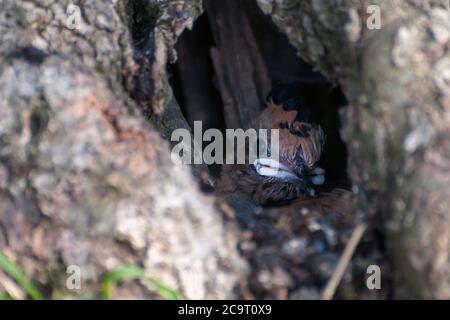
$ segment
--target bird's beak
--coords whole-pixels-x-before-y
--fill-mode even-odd
[[[266,158],[259,158],[254,161],[254,166],[259,175],[270,177],[274,177],[283,180],[294,182],[302,182],[302,179],[295,174],[292,170],[285,165],[274,159]],[[322,168],[316,167],[311,173],[311,182],[315,185],[320,185],[325,182],[325,178],[324,174],[325,172]]]
[[[300,182],[301,180],[296,174],[285,165],[274,159],[266,158],[259,158],[254,161],[254,166],[259,175],[270,177],[273,177],[294,182]]]

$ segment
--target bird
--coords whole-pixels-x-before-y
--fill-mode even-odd
[[[314,121],[311,107],[305,103],[299,94],[295,83],[275,85],[269,93],[266,99],[266,106],[261,113],[249,126],[256,129],[279,129],[279,139],[278,160],[267,157],[258,158],[252,163],[225,165],[221,176],[217,184],[217,192],[222,193],[241,191],[249,195],[258,203],[264,205],[289,201],[296,199],[303,199],[314,198],[317,194],[315,187],[321,185],[325,182],[325,170],[317,166],[322,154],[326,136],[322,128]],[[272,147],[270,139],[265,142],[270,157]]]
[[[260,114],[246,127],[258,129],[279,129],[278,155],[275,159],[259,155],[254,161],[248,161],[244,164],[226,164],[222,166],[222,173],[217,183],[215,192],[221,202],[222,207],[229,208],[227,217],[235,218],[242,229],[242,253],[251,263],[253,272],[249,278],[250,291],[269,299],[287,297],[287,287],[279,284],[280,274],[289,275],[290,289],[308,288],[318,292],[329,279],[343,247],[347,246],[345,237],[355,224],[353,210],[353,193],[332,182],[327,182],[328,186],[324,186],[326,173],[318,164],[322,157],[325,145],[326,135],[321,126],[315,121],[312,107],[302,99],[302,94],[296,83],[278,85],[272,88],[266,99],[265,105]],[[268,138],[265,142],[270,157],[272,144]],[[260,276],[268,274],[267,281],[262,281]]]

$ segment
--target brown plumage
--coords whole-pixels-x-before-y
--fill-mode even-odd
[[[276,105],[270,102],[265,110],[261,114],[255,127],[258,129],[279,129],[280,147],[280,157],[283,161],[292,166],[296,165],[295,161],[300,157],[308,169],[312,170],[320,159],[324,142],[324,134],[322,129],[317,125],[296,119],[300,118],[303,111],[299,110],[286,111],[282,104]],[[302,154],[296,154],[300,152]]]
[[[312,120],[312,113],[301,100],[297,99],[290,88],[281,87],[274,90],[269,96],[267,106],[249,127],[257,129],[279,129],[279,163],[290,173],[270,176],[257,168],[258,162],[239,165],[224,165],[221,177],[216,186],[216,194],[227,200],[241,226],[256,244],[254,248],[243,247],[242,252],[252,264],[252,274],[249,282],[255,292],[269,298],[286,298],[287,288],[299,293],[298,288],[316,288],[319,293],[321,284],[328,280],[347,240],[346,236],[354,227],[354,216],[352,210],[352,192],[338,188],[318,187],[324,180],[324,171],[317,167],[323,151],[325,135],[321,128]],[[283,275],[288,275],[288,285],[280,285],[276,279],[284,279]],[[265,274],[269,274],[267,282],[261,280]],[[270,141],[266,144],[270,147]]]
[[[240,190],[252,196],[254,200],[262,204],[292,200],[298,198],[307,198],[315,195],[314,184],[323,184],[324,176],[324,170],[315,167],[321,156],[325,136],[323,130],[312,121],[311,111],[290,96],[285,87],[274,88],[269,96],[267,106],[260,115],[250,126],[256,129],[279,129],[279,164],[284,168],[279,174],[275,174],[270,165],[267,170],[261,170],[267,163],[248,164],[244,165],[224,165],[222,176],[217,187],[219,193],[226,193]],[[266,144],[270,152],[271,146],[270,139]]]

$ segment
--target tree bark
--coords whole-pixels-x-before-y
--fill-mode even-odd
[[[172,93],[166,73],[167,62],[176,60],[175,42],[183,30],[190,27],[202,10],[201,1],[111,0],[81,2],[79,18],[74,29],[67,10],[71,1],[22,0],[14,1],[0,0],[0,251],[17,264],[48,298],[69,297],[98,298],[101,282],[106,272],[131,264],[144,268],[147,274],[180,291],[186,298],[234,298],[240,296],[236,288],[246,276],[247,265],[237,251],[239,232],[228,208],[200,191],[188,168],[172,165],[167,140],[174,128],[189,128]],[[395,297],[450,299],[450,193],[448,125],[450,102],[449,14],[442,1],[424,0],[385,1],[257,0],[261,8],[273,18],[302,56],[343,87],[349,101],[342,120],[350,157],[349,166],[356,200],[354,213],[363,219],[378,213],[382,217],[387,245],[397,276]],[[133,281],[121,286],[116,297],[157,298],[156,289],[144,281]],[[81,290],[71,290],[66,286],[68,265],[78,265],[82,271]],[[378,5],[381,10],[381,30],[369,30],[366,25],[368,5]],[[25,296],[13,283],[4,281],[7,275],[0,271],[0,282],[19,297]],[[264,77],[258,81],[254,100],[259,99],[268,86]],[[287,296],[286,283],[280,285],[280,297]],[[239,107],[243,118],[249,117],[247,107]],[[197,173],[205,172],[201,166],[193,169]],[[274,210],[274,220],[283,213]],[[275,272],[281,262],[274,261]],[[226,42],[217,47],[224,50]]]
[[[383,218],[386,241],[397,276],[396,297],[450,299],[450,266],[449,262],[450,242],[450,175],[450,144],[445,137],[449,134],[448,124],[450,105],[450,60],[448,56],[450,21],[446,5],[441,1],[357,1],[345,0],[334,2],[323,0],[306,1],[290,0],[279,1],[267,0],[257,0],[260,6],[279,26],[297,48],[301,57],[315,65],[325,74],[341,84],[350,102],[343,116],[344,124],[342,130],[346,138],[350,156],[349,169],[357,198],[356,213],[365,216],[378,212]],[[369,5],[377,5],[381,10],[381,29],[370,30],[365,23],[370,16]]]
[[[168,82],[164,69],[176,37],[199,13],[197,1],[186,1],[185,6],[167,1],[89,1],[79,3],[81,18],[76,28],[68,28],[66,10],[71,1],[16,1],[0,0],[0,7],[0,237],[0,251],[21,267],[27,276],[38,285],[47,298],[68,297],[98,298],[102,278],[106,272],[130,264],[142,267],[152,277],[179,291],[187,298],[236,298],[236,287],[245,272],[245,265],[237,251],[237,233],[232,220],[227,219],[214,200],[200,192],[188,168],[174,165],[170,159],[168,145],[143,116],[142,109],[154,108],[153,113],[162,117],[168,108],[178,108],[176,103],[169,104],[170,91],[163,85]],[[144,281],[133,281],[123,286],[116,297],[157,297],[155,288]],[[70,264],[81,267],[82,286],[80,290],[68,290],[66,269]],[[139,9],[148,19],[140,23],[149,27],[149,32],[140,38],[132,29]],[[136,41],[143,39],[148,51],[144,54]],[[137,88],[137,79],[147,80],[148,87]],[[163,122],[161,130],[168,132],[167,126]],[[143,101],[151,96],[155,101]]]

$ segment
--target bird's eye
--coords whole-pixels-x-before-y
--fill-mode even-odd
[[[279,123],[279,128],[282,129],[288,129],[290,128],[290,124],[286,122],[283,122]]]

